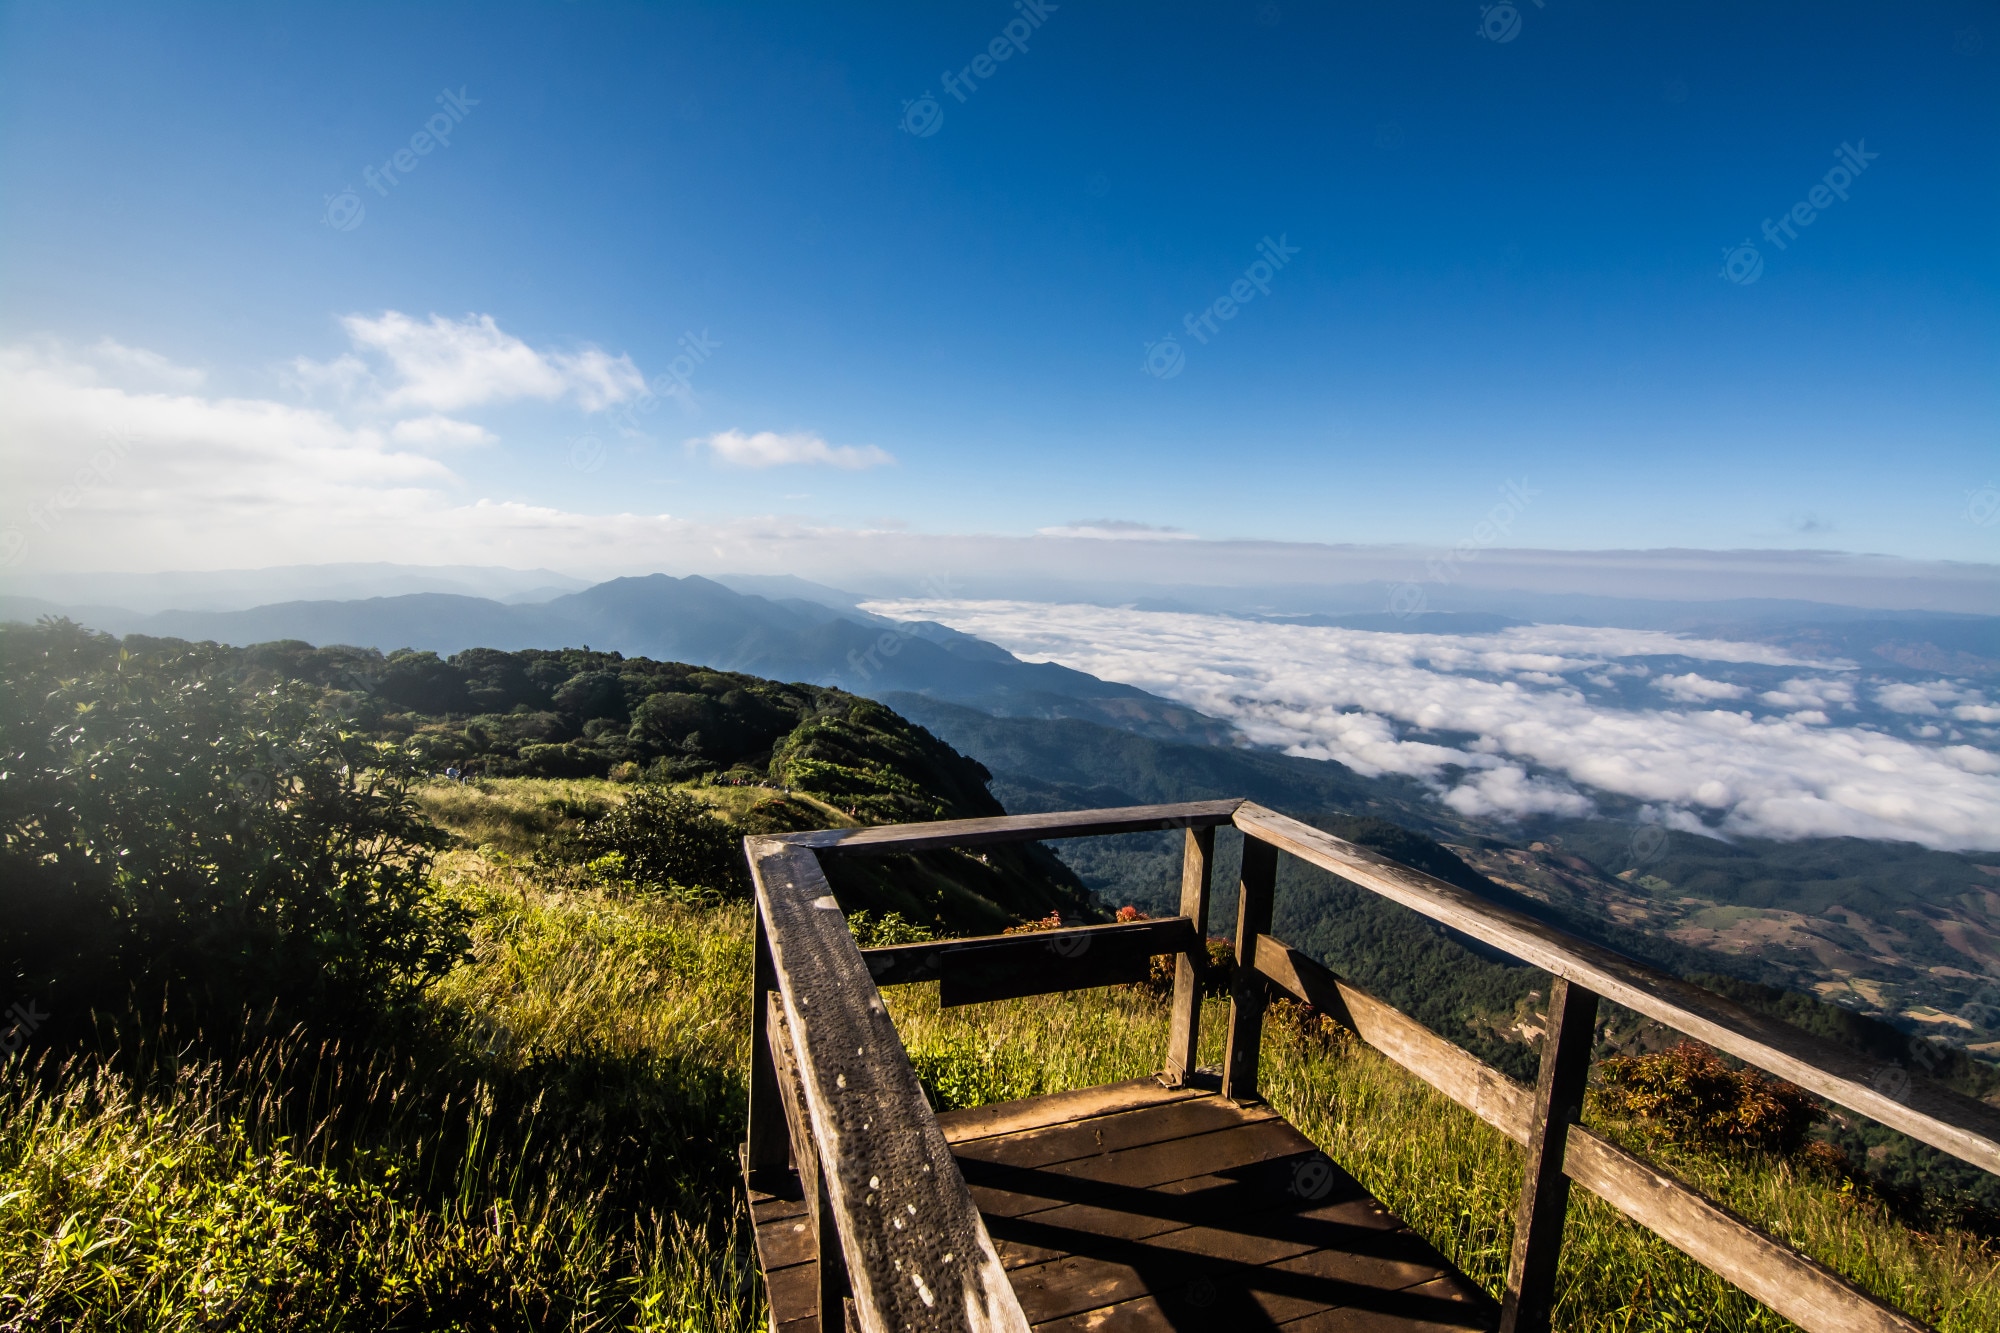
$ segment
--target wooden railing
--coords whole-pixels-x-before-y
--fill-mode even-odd
[[[1178,955],[1164,1082],[1186,1081],[1196,1060],[1216,826],[1232,824],[1245,834],[1234,946],[1237,960],[1221,1084],[1225,1096],[1255,1100],[1263,1009],[1274,991],[1306,1001],[1524,1147],[1528,1159],[1502,1309],[1505,1333],[1548,1330],[1570,1183],[1575,1181],[1810,1333],[1913,1333],[1926,1327],[1579,1124],[1599,998],[1611,1000],[1983,1169],[2000,1174],[2000,1111],[1918,1078],[1873,1081],[1880,1068],[1715,995],[1248,801],[1222,801],[818,832],[745,840],[758,898],[747,1170],[752,1174],[797,1169],[820,1254],[820,1328],[1025,1330],[1028,1324],[882,1002],[879,986],[937,979],[945,1005],[1142,980],[1156,954]],[[878,854],[1176,828],[1185,830],[1180,916],[1161,920],[861,950],[855,943],[818,861],[821,856]],[[1283,851],[1554,974],[1537,1086],[1525,1087],[1270,935],[1278,853]]]

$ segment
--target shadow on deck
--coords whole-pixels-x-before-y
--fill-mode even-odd
[[[1172,1089],[1144,1080],[941,1114],[938,1119],[1024,1312],[1036,1330],[1291,1330],[1300,1333],[1491,1330],[1499,1307],[1268,1106],[1236,1104],[1198,1086]],[[753,1192],[753,1210],[776,1330],[816,1333],[817,1259],[797,1178],[788,1174],[775,1193]]]

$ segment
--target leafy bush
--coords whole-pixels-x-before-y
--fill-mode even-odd
[[[747,898],[750,886],[743,852],[735,832],[689,793],[653,784],[637,785],[623,803],[554,844],[542,859],[546,862],[595,865],[605,878],[623,880],[643,890],[690,900]]]
[[[1727,1147],[1744,1147],[1791,1155],[1803,1148],[1809,1130],[1824,1116],[1820,1107],[1806,1091],[1747,1067],[1733,1067],[1704,1045],[1685,1040],[1662,1052],[1640,1056],[1612,1056],[1599,1063],[1602,1085],[1594,1091],[1600,1108],[1613,1115],[1629,1116],[1655,1128],[1673,1141]]]
[[[232,1014],[246,1006],[306,1008],[336,1020],[396,1002],[450,967],[464,952],[463,915],[434,891],[429,876],[433,854],[448,838],[424,819],[408,794],[409,768],[395,748],[359,741],[318,711],[319,691],[300,683],[238,684],[217,667],[225,649],[174,641],[114,640],[66,622],[0,626],[0,870],[11,900],[0,920],[0,960],[63,1020],[80,1024],[90,1009],[194,1003]]]
[[[847,923],[859,947],[870,948],[929,941],[936,938],[936,931],[905,918],[900,912],[890,911],[877,916],[863,908],[847,914]]]

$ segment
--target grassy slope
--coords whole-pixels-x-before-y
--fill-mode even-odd
[[[408,1050],[345,1053],[267,1048],[236,1067],[188,1069],[138,1102],[117,1078],[81,1066],[49,1071],[39,1089],[10,1076],[0,1113],[0,1325],[117,1329],[268,1328],[753,1329],[763,1320],[755,1280],[748,1275],[730,1157],[741,1128],[749,917],[742,906],[702,913],[550,887],[523,860],[549,826],[545,796],[602,799],[606,785],[522,782],[430,791],[431,809],[479,845],[449,854],[440,873],[478,912],[476,955],[433,994],[427,1035]],[[1377,1056],[1313,1025],[1276,1020],[1267,1043],[1267,1090],[1291,1120],[1482,1283],[1497,1285],[1508,1243],[1518,1155],[1496,1135]],[[894,992],[891,1002],[919,1072],[950,1103],[971,1104],[1143,1075],[1160,1064],[1164,1005],[1144,990],[1113,989],[940,1012],[929,986]],[[1737,1209],[1949,1333],[2000,1327],[2000,1256],[1961,1234],[1913,1234],[1856,1191],[1769,1160],[1670,1153],[1671,1165]],[[1588,1199],[1579,1204],[1564,1261],[1564,1329],[1779,1329],[1785,1325]],[[1204,1020],[1212,1060],[1223,1006],[1211,1001]],[[320,1096],[286,1102],[271,1089],[314,1085]],[[324,1084],[337,1075],[354,1092],[329,1097]],[[740,806],[741,789],[712,792]]]

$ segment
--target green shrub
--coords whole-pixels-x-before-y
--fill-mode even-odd
[[[847,923],[859,947],[870,948],[929,941],[936,938],[935,931],[905,918],[900,912],[892,911],[877,916],[865,909],[847,913]]]
[[[425,820],[409,794],[410,767],[395,748],[360,741],[318,710],[319,691],[296,681],[261,687],[234,683],[217,665],[228,649],[163,640],[114,640],[66,622],[0,626],[0,878],[9,887],[9,910],[0,916],[0,961],[62,1021],[79,1025],[93,1008],[152,1011],[188,1003],[224,1014],[276,1005],[343,1023],[401,1001],[454,963],[464,949],[463,917],[429,882],[433,854],[449,839]]]
[[[596,866],[598,879],[623,881],[648,892],[662,893],[691,901],[746,898],[750,889],[746,861],[737,834],[697,799],[682,791],[649,783],[635,787],[623,803],[552,844],[542,858],[545,863]]]
[[[1813,1125],[1823,1118],[1823,1111],[1810,1095],[1790,1083],[1771,1079],[1751,1067],[1733,1067],[1707,1047],[1685,1040],[1665,1051],[1643,1056],[1610,1056],[1597,1066],[1603,1084],[1594,1091],[1599,1108],[1611,1115],[1635,1118],[1680,1143],[1759,1149],[1788,1156],[1801,1150]]]

